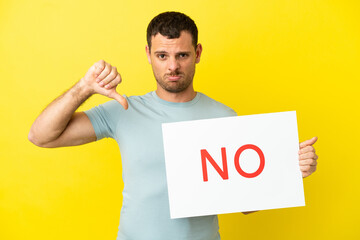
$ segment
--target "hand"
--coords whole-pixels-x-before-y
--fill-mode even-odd
[[[117,68],[107,63],[102,59],[94,64],[80,81],[82,82],[82,86],[87,88],[90,94],[97,93],[111,98],[117,101],[126,109],[128,108],[128,104],[126,99],[116,91],[116,88],[119,83],[121,83],[121,75],[117,72]]]
[[[313,137],[313,138],[300,143],[299,157],[299,161],[300,169],[302,172],[302,177],[304,178],[310,175],[314,172],[315,172],[317,163],[318,156],[315,154],[315,150],[313,146],[312,145],[317,141],[317,137]]]

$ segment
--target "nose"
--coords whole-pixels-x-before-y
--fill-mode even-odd
[[[171,57],[169,60],[168,69],[169,71],[174,72],[180,68],[180,65],[178,59],[174,58],[176,57]]]

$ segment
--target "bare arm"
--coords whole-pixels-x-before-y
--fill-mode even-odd
[[[105,62],[101,59],[91,67],[83,78],[70,89],[47,106],[34,122],[30,130],[28,138],[34,144],[41,147],[57,147],[78,145],[88,143],[96,140],[96,136],[91,123],[85,113],[81,112],[75,112],[78,107],[87,99],[92,95],[96,93],[104,95],[114,99],[123,105],[127,110],[127,100],[116,92],[117,85],[121,82],[121,78],[116,68]]]
[[[35,121],[32,126],[29,133],[29,140],[36,145],[42,147],[56,147],[78,145],[87,143],[96,140],[96,136],[91,123],[85,113],[81,112],[75,113],[76,109],[91,95],[82,89],[79,82],[76,85],[48,105]]]

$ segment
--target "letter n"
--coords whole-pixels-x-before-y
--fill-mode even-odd
[[[228,172],[227,165],[226,150],[224,146],[221,150],[222,156],[223,170],[220,168],[211,156],[207,151],[208,150],[202,149],[201,152],[202,167],[203,173],[203,180],[204,182],[208,181],[208,177],[206,160],[208,160],[215,169],[224,180],[228,179]]]

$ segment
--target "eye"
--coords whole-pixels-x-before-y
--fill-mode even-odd
[[[165,59],[166,55],[165,57],[165,54],[159,54],[156,56],[160,59]]]
[[[188,54],[184,53],[180,53],[179,56],[180,58],[184,58],[188,56]]]

